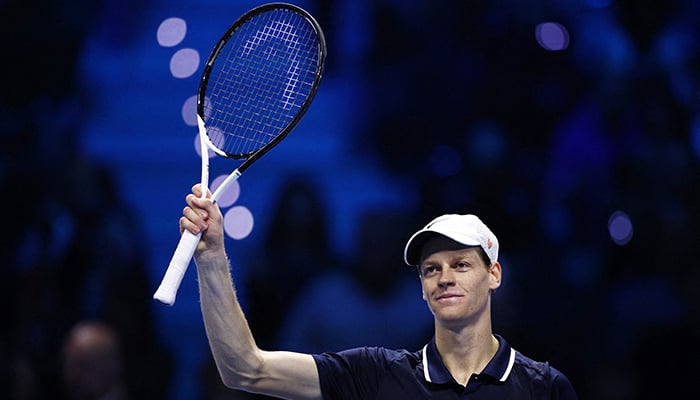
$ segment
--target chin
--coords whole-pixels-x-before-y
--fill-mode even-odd
[[[462,324],[468,319],[463,313],[453,312],[442,312],[433,312],[434,317],[436,321],[442,325],[448,326],[446,325]]]

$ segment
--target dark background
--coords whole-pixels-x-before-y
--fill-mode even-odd
[[[431,338],[427,310],[395,306],[399,282],[409,282],[420,301],[419,284],[413,272],[401,266],[403,245],[413,232],[441,213],[477,213],[500,239],[505,284],[494,296],[494,329],[529,357],[549,361],[569,377],[583,399],[673,398],[697,392],[700,268],[700,3],[692,1],[572,0],[546,1],[333,1],[301,2],[323,25],[329,48],[327,69],[318,97],[295,133],[242,177],[236,205],[251,211],[255,224],[249,237],[227,240],[242,302],[262,347],[316,351],[316,346],[367,344],[417,349]],[[197,129],[182,122],[183,102],[195,93],[202,65],[191,77],[175,79],[168,70],[171,55],[180,48],[196,48],[203,60],[222,31],[256,2],[129,0],[7,2],[0,3],[3,64],[0,116],[2,149],[0,164],[4,230],[0,300],[5,315],[0,342],[1,398],[38,399],[61,394],[59,346],[68,329],[79,320],[98,319],[113,325],[122,339],[131,398],[205,399],[246,397],[233,391],[223,395],[211,364],[198,306],[194,271],[187,273],[174,308],[150,300],[178,240],[177,222],[190,186],[199,179],[199,160],[192,148]],[[160,23],[171,16],[187,20],[187,37],[173,49],[159,46],[155,35]],[[536,28],[550,21],[568,34],[568,44],[548,51]],[[620,240],[608,225],[614,215],[632,223],[632,235]],[[301,324],[312,333],[332,332],[331,322],[339,322],[339,334],[305,334],[301,342],[290,339]],[[321,328],[313,328],[313,312],[334,316]],[[409,326],[422,334],[399,337]],[[353,321],[353,330],[342,329],[343,320]],[[407,327],[387,323],[395,317]],[[385,318],[370,318],[377,309]]]

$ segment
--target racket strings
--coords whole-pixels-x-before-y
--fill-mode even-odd
[[[319,63],[318,36],[312,25],[302,16],[287,10],[273,10],[251,18],[236,31],[221,50],[212,67],[205,100],[204,117],[208,135],[213,145],[234,158],[245,157],[263,147],[284,131],[295,118],[311,91]]]

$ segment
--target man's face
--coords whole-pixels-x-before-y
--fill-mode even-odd
[[[498,262],[494,262],[491,266],[487,266],[481,258],[477,247],[466,247],[442,236],[437,236],[428,240],[421,250],[420,272],[423,297],[437,321],[446,326],[453,326],[457,327],[475,323],[481,318],[490,317],[490,292],[500,286],[501,278],[501,269]]]

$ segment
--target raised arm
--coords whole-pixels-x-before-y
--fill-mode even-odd
[[[258,348],[236,296],[228,259],[225,252],[222,216],[218,206],[207,199],[200,199],[200,185],[196,185],[186,199],[188,205],[184,210],[180,223],[181,230],[186,229],[195,234],[201,231],[203,234],[194,256],[197,269],[200,294],[200,303],[206,331],[210,347],[223,383],[228,387],[290,399],[321,399],[319,380],[316,365],[311,355],[298,353],[279,351],[264,351]]]

